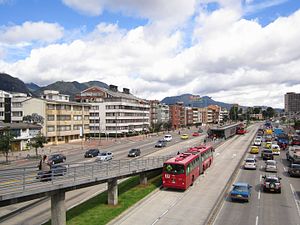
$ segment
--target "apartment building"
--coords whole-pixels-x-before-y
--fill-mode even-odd
[[[170,105],[169,108],[170,117],[171,125],[173,129],[178,129],[186,126],[185,111],[185,110],[184,106],[182,102],[179,102],[174,105]]]
[[[157,118],[159,123],[169,123],[170,121],[170,113],[169,106],[163,103],[161,103],[156,107],[158,107],[157,110]]]
[[[219,118],[220,108],[218,105],[209,105],[207,108],[207,123],[217,123],[219,122]]]
[[[192,126],[194,124],[193,121],[193,108],[191,107],[185,107],[185,125],[188,126]]]
[[[93,133],[104,133],[110,135],[123,135],[130,132],[148,131],[150,124],[150,106],[149,102],[131,94],[129,88],[123,88],[122,92],[118,90],[118,87],[114,85],[110,85],[108,89],[101,87],[92,87],[87,89],[76,95],[75,99],[79,102],[89,102],[92,106],[90,110],[90,126]]]
[[[227,109],[225,108],[221,108],[220,106],[219,114],[218,123],[221,123],[225,121],[223,120],[228,120],[229,118],[229,113]]]
[[[290,92],[289,92],[284,95],[284,105],[285,113],[289,115],[295,114],[300,112],[300,93]]]
[[[158,122],[158,107],[160,104],[161,103],[157,100],[151,100],[149,101],[150,105],[150,124],[157,124]]]
[[[191,120],[193,120],[193,124],[196,125],[201,125],[203,123],[202,114],[203,113],[201,109],[202,108],[193,107],[192,110],[193,116],[192,114],[193,119]]]
[[[44,118],[44,124],[42,124],[43,127],[41,132],[47,139],[49,144],[66,143],[74,141],[79,140],[88,136],[90,132],[89,123],[89,115],[90,105],[86,103],[70,102],[68,98],[63,99],[65,95],[61,95],[57,92],[53,91],[45,91],[41,97],[42,98],[29,98],[23,102],[23,108],[24,116],[29,115],[36,113]]]
[[[6,123],[18,122],[22,122],[23,118],[22,102],[27,99],[30,98],[24,93],[10,93],[0,90],[0,121],[2,121]]]

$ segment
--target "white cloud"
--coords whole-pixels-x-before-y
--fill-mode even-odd
[[[4,26],[0,27],[0,32],[2,33],[0,37],[0,43],[15,44],[27,42],[37,41],[46,42],[50,43],[62,38],[64,29],[59,25],[55,23],[47,23],[42,21],[38,22],[32,22],[26,21],[28,22],[24,22],[22,25],[8,26]]]
[[[100,23],[96,26],[94,31],[67,44],[52,44],[32,50],[28,57],[13,63],[0,62],[0,68],[13,76],[17,76],[27,82],[36,82],[43,85],[59,80],[71,81],[75,80],[80,81],[99,80],[106,83],[130,88],[133,94],[149,99],[161,99],[167,96],[189,93],[204,95],[208,95],[225,102],[235,102],[245,105],[269,105],[277,107],[283,107],[283,93],[290,91],[299,91],[300,81],[300,28],[300,10],[287,17],[279,18],[263,28],[257,21],[242,19],[242,12],[239,7],[235,8],[227,7],[237,1],[224,1],[220,9],[210,12],[199,10],[191,30],[187,34],[184,26],[162,34],[153,28],[163,26],[159,22],[159,15],[149,13],[144,14],[156,21],[130,30],[121,29],[117,24]],[[182,23],[193,11],[187,7],[182,15],[183,20],[177,19]],[[128,9],[128,14],[132,13],[140,5],[134,1],[124,1],[130,6],[129,2],[133,2],[133,8]],[[193,41],[188,47],[185,43],[185,39],[188,34]],[[136,10],[136,16],[140,13],[149,9]],[[168,20],[167,16],[162,16],[163,22]],[[127,11],[123,7],[119,6],[119,10]]]

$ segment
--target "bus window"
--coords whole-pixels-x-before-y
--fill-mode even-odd
[[[164,164],[164,170],[166,173],[175,174],[183,174],[184,172],[184,165],[172,164]]]

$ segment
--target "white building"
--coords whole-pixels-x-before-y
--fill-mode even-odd
[[[92,136],[93,132],[97,137],[99,133],[112,134],[118,135],[136,131],[148,131],[150,124],[150,109],[149,102],[145,100],[139,98],[131,94],[129,89],[123,87],[123,92],[118,91],[118,87],[110,84],[109,89],[100,87],[92,87],[87,89],[83,91],[75,97],[76,101],[90,103],[92,106],[90,110],[90,126]]]

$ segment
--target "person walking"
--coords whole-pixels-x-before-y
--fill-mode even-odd
[[[43,180],[41,181],[46,181],[50,179],[49,177],[51,176],[51,167],[48,161],[48,159],[47,155],[43,155],[43,156],[40,162],[39,169],[41,170],[42,174],[41,179]]]

